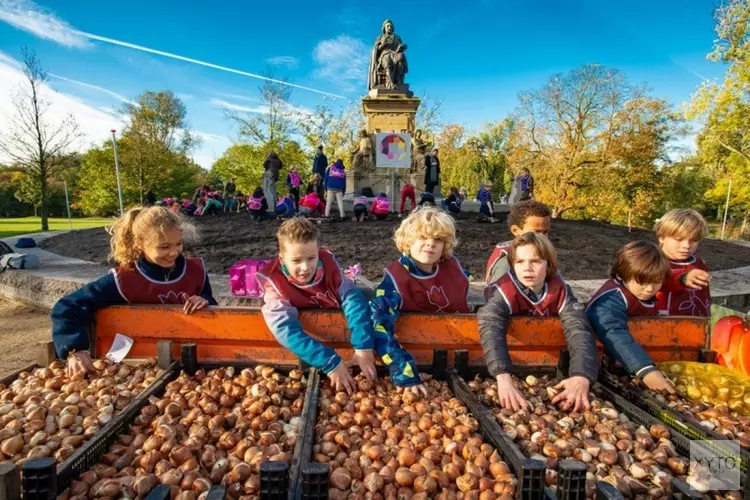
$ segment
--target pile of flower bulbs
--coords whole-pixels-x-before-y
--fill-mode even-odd
[[[143,407],[126,434],[119,437],[97,464],[73,481],[61,498],[65,500],[143,498],[158,484],[167,484],[172,488],[171,497],[177,500],[198,500],[206,497],[209,489],[215,485],[227,485],[228,498],[250,500],[259,499],[259,467],[265,460],[291,462],[299,428],[306,383],[301,370],[293,370],[285,375],[268,366],[239,370],[229,367],[205,372],[199,369],[193,377],[184,373],[167,385],[163,397],[154,397]]]

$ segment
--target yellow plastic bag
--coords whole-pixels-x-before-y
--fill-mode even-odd
[[[730,409],[745,415],[750,415],[750,377],[713,363],[685,362],[665,362],[657,364],[657,368],[663,372],[675,385],[676,390],[679,395],[693,401],[701,401],[711,404],[727,403]]]

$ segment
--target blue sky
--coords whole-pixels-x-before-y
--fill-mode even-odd
[[[647,82],[654,94],[678,105],[689,98],[703,79],[721,78],[723,67],[705,59],[713,44],[713,2],[689,0],[632,0],[628,2],[521,0],[465,0],[461,2],[417,0],[409,2],[240,2],[152,1],[108,2],[85,0],[34,3],[30,0],[0,0],[0,111],[6,111],[11,94],[11,84],[18,81],[16,61],[24,44],[34,49],[51,75],[51,95],[59,109],[76,114],[88,141],[104,139],[110,128],[121,128],[110,109],[146,89],[170,89],[185,100],[190,124],[204,139],[194,158],[207,168],[231,142],[235,134],[222,115],[222,106],[258,111],[258,79],[123,46],[124,42],[257,75],[272,67],[275,75],[319,92],[295,89],[291,100],[295,106],[311,109],[322,102],[336,107],[365,95],[368,54],[385,18],[393,19],[396,31],[408,45],[409,74],[406,79],[418,96],[426,94],[442,101],[443,122],[456,122],[475,130],[484,122],[501,120],[515,105],[518,92],[541,86],[554,72],[563,72],[585,63],[597,63],[622,69],[633,83]]]

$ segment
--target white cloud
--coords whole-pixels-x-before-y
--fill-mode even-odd
[[[215,134],[210,133],[201,131],[192,131],[192,133],[198,136],[202,139],[207,142],[231,142],[229,138]]]
[[[267,63],[276,66],[283,66],[288,68],[293,69],[298,67],[299,60],[295,57],[291,56],[277,56],[266,60]]]
[[[1,51],[0,52],[0,61],[1,63],[5,63],[17,68],[21,68],[21,63],[14,58],[8,55]]]
[[[135,102],[127,98],[122,95],[99,86],[87,83],[50,73],[49,76],[56,79],[70,83],[101,92],[111,96],[120,101],[126,103],[135,105]]]
[[[73,145],[73,149],[84,150],[93,142],[98,142],[109,137],[111,129],[121,129],[124,124],[118,117],[88,105],[75,97],[56,91],[47,85],[43,85],[41,91],[42,97],[51,103],[44,116],[47,123],[53,124],[58,123],[69,115],[73,115],[80,127],[81,139]],[[14,64],[4,58],[0,62],[0,133],[7,130],[16,114],[12,99],[16,95],[20,85],[26,84],[26,79],[17,62]]]
[[[254,107],[246,106],[230,102],[222,99],[210,98],[209,101],[213,106],[221,108],[226,108],[232,110],[245,112],[252,113],[256,113],[260,114],[268,112],[268,107],[264,105]]]
[[[348,92],[366,86],[369,61],[369,52],[362,40],[345,35],[341,35],[336,38],[320,41],[313,51],[313,59],[318,66],[314,73],[316,77],[332,82]]]
[[[209,155],[201,154],[196,154],[191,158],[203,168],[207,170],[210,170],[213,164],[217,158],[213,156]]]
[[[176,97],[177,97],[183,101],[187,101],[195,99],[195,97],[193,94],[185,93],[175,93]]]
[[[19,29],[26,31],[44,39],[51,40],[65,46],[81,48],[90,47],[90,43],[84,36],[58,17],[29,0],[0,0],[0,20],[5,22]]]
[[[232,99],[236,99],[259,103],[263,101],[257,98],[239,94],[216,92],[215,91],[215,95],[226,97]]]

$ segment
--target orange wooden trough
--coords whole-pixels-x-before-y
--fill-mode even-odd
[[[129,357],[157,356],[157,341],[173,340],[173,356],[178,357],[181,343],[196,343],[200,361],[247,361],[283,363],[297,361],[295,356],[279,345],[267,327],[259,310],[247,308],[210,308],[192,315],[184,315],[180,306],[117,306],[98,311],[93,331],[95,355],[102,356],[107,352],[117,332],[135,339]],[[451,358],[453,350],[468,350],[470,365],[484,364],[475,315],[404,314],[398,319],[396,332],[401,344],[414,355],[419,364],[431,364],[433,349],[447,349]],[[699,350],[707,348],[708,319],[692,317],[647,317],[630,319],[629,327],[636,340],[645,347],[655,361],[699,360]],[[521,365],[556,365],[560,350],[566,346],[560,321],[556,318],[513,317],[508,335],[508,344],[514,363]],[[312,337],[334,348],[346,359],[351,355],[350,336],[345,319],[340,311],[305,311],[299,315],[304,328]]]

